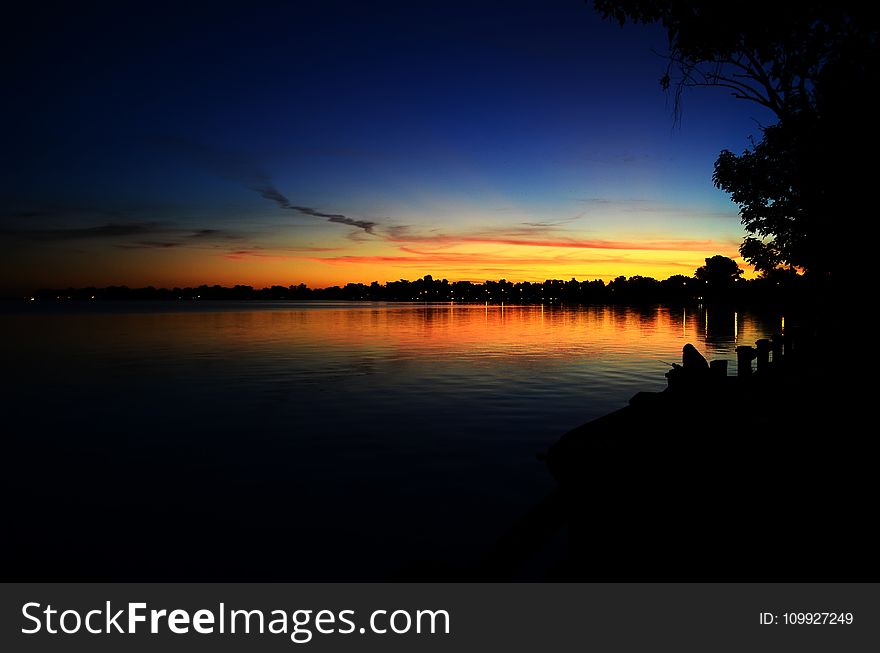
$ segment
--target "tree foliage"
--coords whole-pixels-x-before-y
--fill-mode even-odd
[[[878,132],[874,106],[868,95],[880,85],[878,46],[878,7],[873,3],[837,2],[768,3],[748,2],[727,3],[668,0],[595,0],[594,7],[607,18],[621,23],[659,23],[666,29],[669,45],[666,68],[660,84],[674,94],[676,119],[680,116],[682,93],[689,87],[712,86],[729,90],[734,97],[756,103],[773,111],[779,122],[762,129],[763,138],[739,155],[723,150],[716,163],[712,181],[739,205],[742,221],[748,233],[740,249],[745,259],[766,273],[780,266],[797,267],[821,277],[830,277],[843,268],[849,243],[842,225],[862,216],[868,206],[873,206],[873,174],[863,161],[878,149]]]
[[[695,86],[710,86],[728,89],[735,97],[756,102],[770,109],[781,119],[809,108],[815,104],[816,83],[827,65],[833,65],[854,47],[861,49],[876,36],[877,10],[869,3],[790,2],[685,2],[678,0],[596,0],[593,5],[606,18],[611,18],[623,25],[629,20],[635,23],[660,23],[666,30],[669,41],[668,65],[660,84],[675,89],[676,100],[680,100],[683,89]]]
[[[722,151],[715,164],[713,180],[716,185],[730,194],[733,201],[740,206],[741,220],[748,233],[741,246],[742,255],[760,271],[767,272],[786,264],[803,268],[813,268],[810,258],[811,243],[802,225],[809,218],[805,215],[806,199],[803,193],[803,186],[799,181],[803,174],[800,158],[791,154],[799,146],[787,140],[788,130],[780,124],[764,129],[764,138],[751,149],[738,156],[727,150]]]
[[[705,265],[701,266],[697,268],[694,275],[697,279],[717,288],[722,288],[730,286],[742,276],[743,271],[733,259],[720,255],[705,258]]]

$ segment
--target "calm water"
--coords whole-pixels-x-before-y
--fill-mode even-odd
[[[512,521],[553,486],[550,476],[535,456],[568,429],[621,406],[637,391],[665,388],[666,362],[678,361],[682,345],[691,341],[709,358],[727,358],[735,374],[734,347],[780,330],[780,319],[727,311],[608,307],[558,308],[448,305],[247,303],[17,306],[2,313],[2,337],[16,463],[11,483],[20,500],[18,545],[31,556],[42,556],[69,573],[96,579],[95,563],[111,577],[148,578],[382,579],[410,560],[439,560],[459,564],[477,559]],[[49,509],[54,518],[42,521],[33,511]]]

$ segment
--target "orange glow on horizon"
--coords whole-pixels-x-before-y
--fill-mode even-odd
[[[609,280],[619,276],[646,276],[661,280],[677,274],[690,277],[709,255],[721,254],[737,259],[747,278],[755,277],[755,271],[738,259],[737,243],[731,241],[656,239],[640,243],[623,241],[596,241],[591,248],[586,241],[561,241],[554,244],[518,243],[472,239],[441,243],[400,243],[379,239],[346,245],[304,248],[266,245],[236,248],[185,248],[86,251],[65,257],[47,256],[41,261],[31,260],[27,270],[32,279],[22,283],[24,291],[50,287],[101,287],[111,285],[175,287],[210,285],[290,286],[302,283],[317,288],[354,283],[388,282],[403,279],[415,280],[429,274],[436,279],[479,282],[503,279],[513,282],[542,282],[548,279]]]

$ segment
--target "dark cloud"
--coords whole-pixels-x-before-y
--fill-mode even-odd
[[[405,224],[401,224],[397,225],[390,225],[385,230],[390,240],[405,240],[412,233],[413,225]]]
[[[212,241],[232,241],[241,240],[243,236],[235,232],[222,229],[204,228],[195,230],[172,224],[155,222],[141,222],[139,223],[112,223],[88,227],[31,229],[12,229],[0,230],[1,235],[42,242],[60,242],[90,240],[112,240],[131,241],[119,243],[118,247],[131,249],[154,248],[168,248],[182,246],[198,247],[197,243],[204,243]]]
[[[221,229],[216,229],[206,228],[204,229],[198,229],[193,231],[187,235],[188,239],[222,240],[240,240],[244,237],[239,233]]]
[[[552,231],[564,228],[563,226],[571,223],[577,221],[582,218],[582,214],[579,214],[570,218],[551,221],[544,221],[524,222],[518,223],[526,227],[535,230]]]
[[[10,220],[14,221],[23,219],[28,220],[39,219],[67,218],[73,216],[85,217],[89,216],[98,217],[102,217],[106,220],[111,220],[126,219],[123,212],[92,207],[74,206],[65,206],[67,207],[46,208],[12,211],[6,211],[0,212],[0,219],[5,221]]]
[[[36,240],[59,241],[90,239],[118,238],[168,232],[168,227],[159,223],[128,223],[126,224],[108,224],[91,227],[12,230],[4,231],[5,234]]]
[[[263,198],[275,202],[280,208],[287,209],[294,209],[287,197],[271,184],[271,182],[266,178],[262,176],[259,182],[250,186],[254,190],[258,192]]]
[[[270,176],[252,161],[240,153],[223,152],[204,145],[173,137],[163,138],[163,145],[183,154],[209,168],[221,176],[239,180],[268,200],[273,202],[283,209],[294,211],[301,214],[324,219],[330,222],[355,227],[373,235],[378,223],[371,221],[351,218],[341,214],[323,212],[311,207],[293,205],[287,196],[275,187]]]
[[[265,199],[275,202],[280,208],[295,211],[301,214],[324,219],[330,222],[356,227],[370,234],[374,234],[374,228],[378,226],[376,222],[350,218],[342,214],[326,213],[310,207],[292,205],[288,198],[275,187],[267,176],[261,175],[257,183],[251,185],[250,187],[257,192]]]
[[[297,206],[290,206],[290,208],[304,214],[322,218],[326,218],[330,221],[339,221],[344,219],[347,220],[346,216],[339,214],[325,213],[309,207]]]
[[[145,241],[141,242],[117,245],[117,247],[125,249],[166,249],[180,246],[180,243],[167,241]]]
[[[328,221],[353,226],[362,229],[367,233],[372,234],[374,233],[374,229],[378,224],[372,221],[351,219],[344,216],[334,216],[328,218]]]

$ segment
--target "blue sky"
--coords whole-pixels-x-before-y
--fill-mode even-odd
[[[516,2],[378,3],[247,3],[200,10],[160,4],[118,6],[107,11],[70,6],[50,16],[22,13],[13,20],[5,66],[9,98],[2,110],[3,179],[0,183],[0,230],[4,243],[6,288],[75,284],[308,283],[315,285],[421,276],[464,278],[539,278],[564,275],[590,278],[620,274],[667,276],[715,253],[734,255],[742,233],[734,204],[711,184],[712,165],[720,149],[742,150],[769,114],[714,89],[688,93],[679,126],[658,81],[664,70],[665,37],[659,29],[606,23],[585,3],[574,0]],[[266,198],[269,186],[288,202]]]

